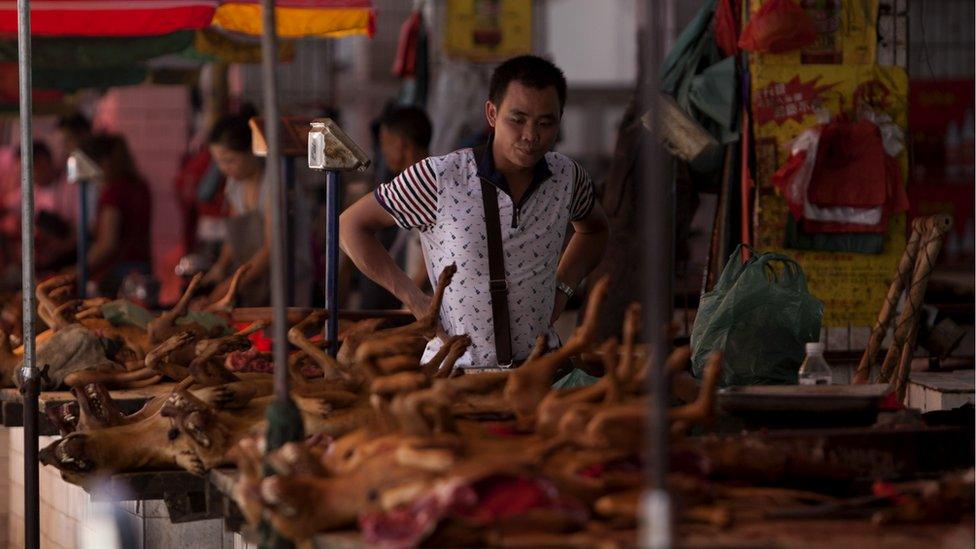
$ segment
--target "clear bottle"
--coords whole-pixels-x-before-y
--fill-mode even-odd
[[[810,342],[805,345],[806,351],[806,357],[800,368],[798,377],[800,385],[830,385],[832,382],[832,371],[823,356],[824,344],[820,342]]]
[[[944,155],[945,179],[950,182],[956,182],[963,177],[961,162],[962,148],[962,139],[958,123],[954,119],[948,123],[944,143]]]
[[[975,173],[974,166],[974,140],[976,140],[976,131],[973,118],[974,114],[972,109],[968,109],[961,127],[960,134],[961,141],[959,162],[960,166],[959,169],[966,182],[971,183]]]

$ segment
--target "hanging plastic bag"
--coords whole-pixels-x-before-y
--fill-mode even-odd
[[[553,389],[572,389],[584,387],[591,385],[599,380],[600,378],[593,376],[578,368],[575,368],[555,382],[552,386]]]
[[[799,50],[813,43],[818,36],[813,23],[808,14],[792,0],[769,0],[751,17],[742,32],[738,44],[740,48],[755,53],[767,53],[776,54]]]
[[[736,0],[733,6],[733,0],[718,0],[715,10],[714,21],[714,39],[716,44],[725,56],[731,56],[738,54],[738,33],[739,9],[741,6],[741,0]]]
[[[740,260],[743,244],[732,253],[714,289],[702,295],[691,336],[693,374],[700,377],[709,355],[715,351],[722,351],[724,362],[720,385],[792,384],[797,382],[797,371],[803,359],[805,343],[819,339],[824,304],[808,292],[805,277],[800,265],[786,255],[753,251],[751,258],[744,263]]]
[[[217,314],[204,311],[190,311],[185,315],[177,319],[174,323],[179,326],[184,326],[194,324],[204,328],[208,333],[226,335],[233,333],[233,329],[230,326],[226,318]]]
[[[100,309],[102,316],[114,326],[119,326],[130,325],[145,329],[149,324],[155,318],[153,314],[146,309],[128,300],[118,299],[101,305]]]

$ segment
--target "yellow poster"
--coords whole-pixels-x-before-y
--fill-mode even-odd
[[[812,21],[817,33],[816,41],[800,51],[780,54],[757,54],[751,57],[755,62],[765,65],[805,65],[828,64],[836,65],[847,64],[871,65],[875,63],[876,55],[878,0],[794,0],[801,6]],[[755,13],[765,0],[750,0],[751,13]]]
[[[753,65],[751,93],[756,173],[755,245],[762,250],[779,250],[797,259],[806,273],[810,291],[825,303],[824,326],[832,327],[873,325],[905,245],[905,214],[892,216],[882,254],[840,253],[784,249],[788,219],[786,203],[771,183],[771,175],[788,159],[790,142],[803,131],[817,123],[817,110],[826,109],[834,116],[843,113],[852,116],[864,107],[889,114],[898,126],[907,127],[907,75],[902,68],[867,65],[791,65]],[[904,150],[899,158],[903,178],[907,171],[907,154]]]
[[[448,0],[446,8],[445,33],[445,50],[448,54],[478,61],[497,61],[518,55],[532,53],[532,2],[525,0]]]

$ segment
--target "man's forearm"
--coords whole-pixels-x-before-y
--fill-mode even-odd
[[[556,276],[558,281],[565,283],[575,289],[580,283],[600,262],[604,254],[610,231],[605,229],[589,233],[574,233],[559,263]]]
[[[397,298],[418,317],[422,313],[425,306],[423,293],[404,271],[400,268],[382,245],[370,231],[364,229],[348,228],[340,230],[340,243],[343,250],[361,272],[369,278],[387,290]]]

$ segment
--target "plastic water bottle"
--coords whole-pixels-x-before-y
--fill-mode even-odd
[[[806,351],[806,357],[799,370],[799,385],[830,385],[832,382],[832,371],[823,356],[824,345],[820,342],[810,342],[805,345]]]
[[[976,166],[974,166],[974,140],[976,140],[976,129],[974,129],[974,116],[973,109],[968,109],[961,127],[960,134],[961,141],[959,162],[962,175],[967,183],[971,183],[976,171]]]
[[[954,119],[948,123],[944,143],[944,153],[945,179],[951,182],[958,182],[963,176],[963,171],[961,163],[962,158],[962,138],[959,125]]]

